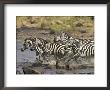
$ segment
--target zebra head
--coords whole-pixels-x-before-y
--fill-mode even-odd
[[[61,40],[60,36],[56,36],[58,37],[54,37],[54,43],[60,43],[61,41]]]
[[[65,44],[67,42],[70,37],[69,34],[65,33],[67,32],[61,31],[61,34],[58,36],[54,37],[54,42],[60,44],[58,43]]]
[[[27,38],[24,40],[23,47],[22,49],[21,47],[21,51],[23,51],[32,47],[33,46],[33,42],[35,42],[35,38],[29,37],[31,38]]]
[[[63,44],[67,43],[70,37],[69,34],[65,33],[67,32],[62,32],[60,36],[61,40]]]

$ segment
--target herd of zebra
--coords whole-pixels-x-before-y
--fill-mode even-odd
[[[63,60],[65,63],[67,68],[69,68],[69,61],[70,63],[71,59],[77,61],[77,60],[80,56],[81,58],[88,57],[94,57],[94,40],[92,39],[81,39],[75,38],[71,36],[65,32],[61,32],[60,35],[56,36],[53,37],[55,38],[51,41],[46,40],[42,38],[38,38],[32,37],[27,38],[24,40],[23,47],[22,46],[21,51],[23,51],[27,49],[31,49],[29,50],[37,52],[36,53],[37,58],[36,58],[37,60],[42,62],[47,60],[46,57],[48,57],[52,55],[55,57],[56,61],[56,68],[58,68],[58,63]],[[41,61],[41,56],[43,59],[43,60],[42,59]]]

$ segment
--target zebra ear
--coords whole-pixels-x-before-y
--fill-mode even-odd
[[[33,42],[37,41],[36,40],[36,38],[33,38]]]
[[[61,34],[65,33],[63,32],[65,31],[61,30]]]
[[[28,38],[27,38],[23,40],[25,41],[26,42]]]
[[[50,42],[52,42],[48,39],[46,40],[45,41],[46,44]]]
[[[33,37],[30,37],[30,40],[33,42],[37,39]]]

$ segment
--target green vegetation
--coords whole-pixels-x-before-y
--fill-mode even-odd
[[[17,16],[16,19],[16,27],[19,28],[25,27],[30,28],[35,28],[41,30],[48,30],[57,31],[64,30],[68,31],[66,30],[71,31],[77,31],[84,32],[82,31],[90,32],[92,31],[93,33],[94,29],[94,17],[92,16]]]

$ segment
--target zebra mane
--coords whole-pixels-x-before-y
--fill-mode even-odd
[[[29,40],[33,42],[37,40],[35,39],[37,38],[31,37],[27,38],[23,41],[25,41]]]
[[[36,38],[42,41],[46,44],[47,43],[49,43],[49,41],[42,38]]]

